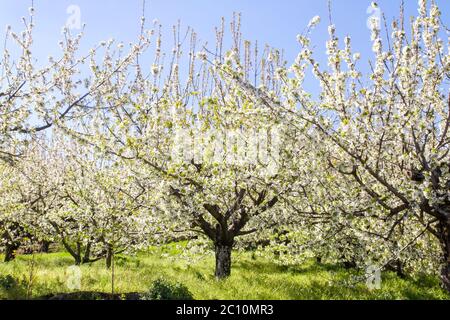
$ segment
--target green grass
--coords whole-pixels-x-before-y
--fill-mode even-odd
[[[232,275],[228,280],[216,281],[213,276],[214,260],[209,256],[191,264],[178,256],[178,251],[174,245],[133,256],[119,256],[116,260],[116,292],[124,293],[133,292],[145,292],[150,288],[152,281],[162,276],[174,281],[180,282],[187,286],[196,299],[229,299],[233,300],[256,299],[424,299],[450,299],[450,296],[440,289],[438,279],[427,277],[401,279],[392,273],[383,273],[381,290],[369,291],[365,284],[352,281],[359,274],[355,271],[349,271],[333,265],[321,265],[311,262],[292,267],[283,267],[263,258],[255,257],[250,253],[234,253]],[[8,290],[0,286],[0,299],[18,299],[28,297],[35,298],[57,293],[70,292],[66,284],[66,269],[74,263],[72,259],[66,252],[35,255],[35,274],[33,285],[29,286],[30,265],[33,256],[21,256],[11,263],[0,263],[0,277],[11,275],[21,284],[16,288]],[[82,276],[82,291],[111,292],[111,272],[104,267],[104,263],[101,261],[88,265],[81,266]]]

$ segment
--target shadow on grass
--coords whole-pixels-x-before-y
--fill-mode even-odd
[[[345,270],[342,266],[330,264],[316,264],[312,262],[309,262],[303,265],[283,265],[277,264],[272,261],[250,260],[239,260],[234,263],[233,269],[240,269],[244,271],[270,274],[277,273],[304,274],[314,273],[319,272],[347,272],[354,273],[358,270],[351,269]]]
[[[266,288],[273,288],[279,295],[292,300],[331,300],[354,299],[358,300],[375,299],[399,299],[422,300],[450,299],[449,295],[439,288],[439,281],[431,276],[424,275],[413,278],[409,277],[402,279],[392,272],[382,273],[382,289],[370,291],[367,285],[364,272],[356,269],[347,269],[340,265],[326,264],[318,264],[311,261],[302,265],[286,266],[278,265],[270,261],[248,260],[241,260],[235,264],[234,268],[244,273],[243,278],[247,281],[254,281],[252,274],[260,274]],[[296,276],[304,276],[304,278],[293,279],[285,278],[275,278],[270,276],[280,274]]]
[[[36,298],[35,300],[140,300],[142,294],[136,293],[114,294],[114,295],[106,293],[100,292],[75,292],[73,293],[68,293],[52,294],[41,297]]]

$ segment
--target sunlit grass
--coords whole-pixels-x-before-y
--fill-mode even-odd
[[[218,282],[213,276],[214,261],[210,255],[191,264],[186,260],[179,258],[177,250],[171,246],[132,256],[119,256],[116,260],[115,292],[123,293],[136,292],[146,292],[156,278],[163,277],[180,282],[187,286],[196,299],[228,299],[232,300],[253,299],[426,299],[450,299],[448,295],[440,288],[438,279],[428,277],[400,279],[394,273],[383,273],[381,290],[370,291],[364,282],[351,281],[358,276],[358,272],[343,269],[332,265],[321,265],[311,262],[296,266],[285,267],[263,258],[257,257],[249,253],[234,253],[234,261],[231,278]],[[66,293],[71,291],[67,288],[67,268],[73,264],[72,258],[67,253],[35,254],[35,267],[32,273],[32,256],[21,256],[11,263],[0,263],[0,278],[10,275],[19,281],[21,288],[11,289],[0,288],[0,298],[13,299],[31,297],[36,298],[58,293]],[[100,261],[95,263],[81,266],[82,275],[81,291],[111,293],[111,272],[105,268],[104,263]],[[31,286],[29,280],[31,274],[35,275]]]

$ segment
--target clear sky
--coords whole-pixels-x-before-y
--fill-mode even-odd
[[[146,16],[149,23],[154,19],[158,19],[168,32],[179,18],[184,26],[192,26],[202,40],[214,41],[214,26],[219,25],[222,15],[229,22],[234,11],[242,13],[242,29],[245,39],[254,40],[285,50],[287,59],[290,63],[298,53],[297,34],[302,32],[312,17],[319,14],[322,18],[322,22],[314,32],[314,39],[318,52],[325,58],[325,42],[327,38],[327,27],[328,17],[327,0],[152,0],[147,0]],[[36,26],[34,55],[45,61],[49,55],[58,55],[58,42],[61,36],[61,30],[70,16],[66,11],[73,4],[80,8],[81,22],[87,24],[82,50],[86,50],[102,40],[113,38],[127,43],[135,40],[139,31],[139,17],[141,16],[142,0],[35,0],[36,16]],[[369,0],[333,0],[333,20],[340,36],[351,35],[354,48],[362,53],[362,57],[366,60],[372,57],[370,38],[370,31],[367,27]],[[0,29],[11,24],[16,31],[20,29],[21,17],[27,15],[32,0],[0,0]],[[398,15],[401,0],[378,0],[379,7],[389,20]],[[442,20],[446,25],[450,25],[450,0],[437,0],[443,14]],[[417,0],[405,0],[407,17],[417,14]]]

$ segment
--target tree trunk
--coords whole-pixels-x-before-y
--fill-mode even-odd
[[[81,262],[82,262],[82,264],[90,263],[91,262],[90,258],[91,252],[91,242],[87,243],[85,250],[84,255]],[[81,256],[81,246],[80,244],[78,251],[79,250]]]
[[[9,262],[15,259],[16,255],[16,251],[19,247],[19,245],[15,244],[7,244],[5,247],[5,253],[4,262]]]
[[[344,260],[343,263],[343,267],[348,270],[349,269],[355,269],[357,267],[357,263],[355,261],[349,260]]]
[[[440,240],[442,251],[442,258],[441,279],[442,285],[444,289],[450,292],[450,221],[441,221],[439,229],[440,233]]]
[[[75,265],[80,265],[82,261],[81,256],[81,254],[79,246],[77,246],[77,251],[76,251],[73,249],[72,248],[66,240],[65,238],[62,238],[62,243],[65,248],[69,254],[73,257],[75,261]]]
[[[40,242],[40,246],[39,251],[41,253],[48,253],[49,251],[50,243],[51,242],[47,241],[44,240]]]
[[[229,277],[231,274],[231,256],[232,246],[228,245],[226,245],[216,244],[215,249],[215,256],[216,262],[215,275],[217,279],[223,279]]]
[[[404,271],[404,266],[402,261],[398,259],[397,259],[386,266],[387,271],[388,270],[396,273],[398,277],[402,278],[406,278],[406,275]]]

